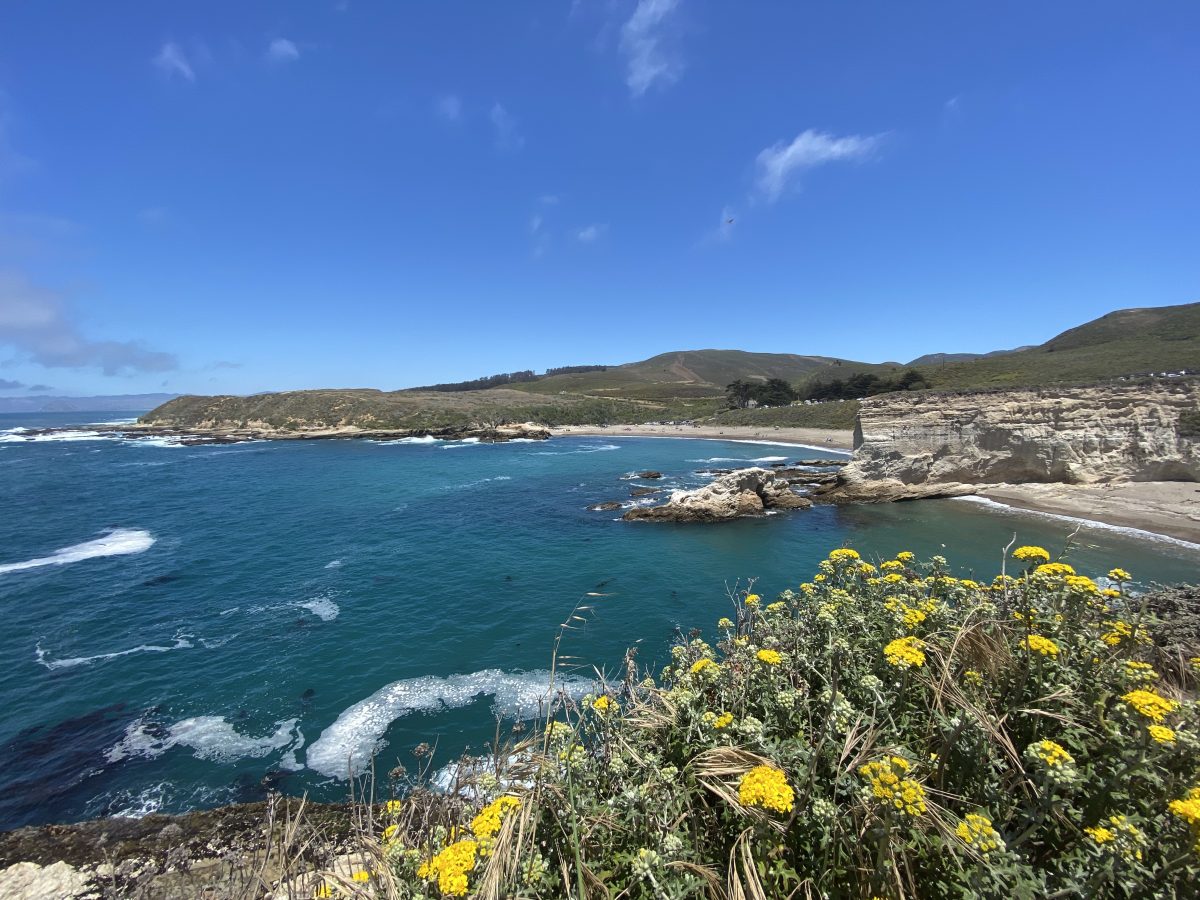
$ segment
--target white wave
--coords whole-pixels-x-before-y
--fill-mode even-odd
[[[458,490],[473,487],[491,482],[507,481],[512,480],[512,476],[500,475],[476,480],[458,485],[447,485],[444,490]]]
[[[67,430],[43,434],[37,434],[11,433],[0,437],[0,442],[10,443],[25,442],[66,442],[104,440],[104,436],[95,431],[73,430]]]
[[[86,423],[89,427],[98,428],[106,426],[118,426],[131,424],[136,422],[138,417],[134,416],[108,421]]]
[[[539,451],[534,455],[569,455],[583,453],[590,453],[616,450],[620,449],[620,445],[612,444],[602,444],[600,445],[587,445],[571,450],[549,451]]]
[[[508,673],[495,668],[472,673],[447,676],[423,676],[394,682],[345,710],[307,750],[307,766],[331,778],[346,778],[349,772],[359,773],[365,771],[372,756],[385,746],[384,735],[393,722],[414,712],[433,712],[446,708],[458,708],[468,705],[481,696],[493,696],[495,714],[512,718],[529,718],[539,715],[549,707],[557,690],[565,690],[573,696],[583,696],[592,683],[584,678],[559,679],[555,691],[550,691],[550,674],[544,671]]]
[[[219,616],[223,617],[231,614],[240,610],[240,606],[236,606],[224,610],[219,613]]]
[[[217,762],[227,763],[246,758],[261,758],[277,750],[297,749],[302,738],[298,728],[299,719],[295,718],[275,723],[276,731],[263,737],[253,737],[237,731],[232,723],[220,716],[200,716],[184,719],[166,728],[158,727],[144,716],[130,724],[121,740],[106,752],[106,759],[111,763],[132,758],[155,759],[174,747],[181,746],[190,748],[196,758]]]
[[[789,457],[784,456],[766,456],[755,458],[741,458],[717,457],[702,459],[689,459],[688,462],[701,463],[733,462],[756,463],[785,462]]]
[[[150,548],[155,542],[155,538],[145,530],[117,528],[102,537],[55,551],[50,556],[37,558],[17,563],[0,565],[0,574],[52,565],[63,565],[92,558],[140,553]]]
[[[342,567],[344,561],[340,559],[335,559],[325,565],[324,569],[334,569]]]
[[[397,439],[379,440],[369,440],[367,442],[383,446],[419,444],[430,444],[441,443],[443,440],[430,435],[423,436],[411,436]]]
[[[815,445],[784,441],[756,440],[721,438],[701,438],[703,439],[733,443],[769,446],[796,447],[844,456],[852,456],[852,451],[845,450],[827,445]]]
[[[99,661],[145,652],[167,652],[178,649],[189,649],[194,646],[190,639],[194,636],[190,634],[178,634],[174,637],[175,642],[172,646],[152,645],[143,645],[120,651],[90,656],[52,660],[48,659],[39,642],[35,648],[35,657],[38,662],[50,670],[73,667]]]
[[[1169,536],[1132,527],[1120,526],[1080,517],[1015,507],[989,498],[974,496],[962,496],[948,499],[973,503],[1009,514],[1035,516],[1084,525],[1091,528],[1119,533],[1133,538],[1167,543],[1193,550],[1200,550],[1200,544]]]
[[[332,621],[337,618],[340,613],[340,606],[326,594],[305,601],[294,603],[295,607],[306,609],[323,621]]]
[[[168,782],[161,782],[144,789],[135,795],[126,795],[128,799],[114,811],[109,813],[109,817],[140,819],[157,812],[162,809],[173,786]]]

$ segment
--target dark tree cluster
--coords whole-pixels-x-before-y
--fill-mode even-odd
[[[800,397],[796,391],[783,379],[773,378],[763,382],[749,382],[738,379],[726,387],[726,400],[729,408],[747,408],[752,400],[756,406],[786,406]]]
[[[524,370],[510,373],[504,373],[478,378],[473,380],[454,383],[448,383],[425,386],[415,389],[422,390],[444,392],[473,391],[499,387],[507,384],[529,382],[537,380],[541,377],[530,370]]]
[[[557,375],[585,373],[595,371],[607,371],[612,366],[604,365],[580,365],[578,366],[567,366],[551,368],[546,369],[545,374],[546,377]]]
[[[889,392],[924,389],[930,386],[920,372],[910,368],[896,378],[882,378],[872,373],[857,373],[846,378],[812,383],[801,392],[801,399],[812,400],[851,400]]]

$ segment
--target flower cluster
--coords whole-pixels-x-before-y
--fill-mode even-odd
[[[1041,547],[1037,546],[1023,546],[1016,549],[1012,554],[1013,558],[1022,561],[1031,563],[1035,562],[1048,563],[1050,558],[1048,551]]]
[[[777,651],[770,649],[762,649],[757,652],[756,656],[758,660],[770,666],[777,666],[781,664],[782,660],[782,655]]]
[[[1025,640],[1025,645],[1028,650],[1046,656],[1057,657],[1059,653],[1059,648],[1055,642],[1043,636],[1035,634],[1031,634]]]
[[[909,762],[900,756],[891,756],[879,761],[868,762],[859,768],[859,772],[869,783],[872,796],[887,806],[907,815],[915,817],[926,812],[925,792],[923,787],[917,782],[906,777],[910,767]]]
[[[520,808],[521,802],[515,797],[504,795],[491,802],[480,811],[471,822],[471,830],[481,843],[488,842],[499,832],[506,814]]]
[[[1094,844],[1103,852],[1118,856],[1126,861],[1142,861],[1144,854],[1143,849],[1146,844],[1146,838],[1143,832],[1128,821],[1125,815],[1112,815],[1107,818],[1104,823],[1084,829]]]
[[[770,766],[760,765],[751,769],[743,775],[739,783],[738,791],[739,801],[745,806],[756,806],[783,814],[791,813],[794,805],[794,792],[782,771]]]
[[[1165,698],[1151,690],[1138,689],[1125,694],[1120,698],[1132,707],[1140,715],[1157,723],[1161,723],[1165,717],[1174,711],[1178,705],[1175,701]]]
[[[884,647],[884,656],[890,665],[903,669],[921,667],[925,664],[924,642],[913,636],[907,636],[893,640]]]
[[[985,858],[995,852],[1003,852],[1005,845],[998,832],[994,829],[992,821],[986,816],[975,813],[970,813],[956,826],[955,833],[960,840],[970,848]]]
[[[418,868],[417,876],[425,881],[435,882],[442,895],[452,897],[465,896],[469,888],[468,876],[474,867],[479,847],[474,840],[461,840],[451,844]]]

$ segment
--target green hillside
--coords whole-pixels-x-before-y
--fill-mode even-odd
[[[836,361],[827,357],[707,349],[664,353],[646,360],[614,367],[607,370],[554,376],[514,386],[518,390],[545,394],[574,393],[656,400],[674,397],[686,398],[723,397],[725,386],[738,379],[764,382],[772,377],[795,383],[814,371],[827,367]]]
[[[1057,383],[1075,383],[1107,380],[1123,376],[1200,369],[1200,303],[1173,306],[1120,310],[1062,333],[1040,345],[1006,354],[983,357],[967,361],[918,367],[934,388],[951,389],[1033,386]]]

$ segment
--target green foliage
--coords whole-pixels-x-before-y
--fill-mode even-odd
[[[1200,410],[1186,410],[1179,415],[1178,432],[1182,437],[1196,438],[1200,437]]]
[[[726,386],[726,403],[729,408],[747,408],[751,402],[759,406],[786,406],[798,398],[798,394],[785,380],[772,378],[763,383],[749,382],[739,379]]]
[[[722,411],[713,416],[706,424],[713,425],[814,428],[848,430],[854,428],[859,407],[858,401],[833,402],[763,409],[743,409]]]
[[[769,602],[749,592],[738,593],[712,644],[695,631],[677,645],[659,679],[638,675],[630,658],[624,679],[562,706],[542,733],[496,758],[453,802],[435,801],[441,818],[416,813],[385,834],[380,853],[389,897],[479,896],[680,898],[691,897],[1190,897],[1200,873],[1200,715],[1194,695],[1200,661],[1164,655],[1152,639],[1158,624],[1126,586],[1129,574],[1114,569],[1099,585],[1037,548],[1020,548],[1011,564],[1017,572],[986,585],[955,577],[941,556],[919,565],[907,552],[870,566],[849,549],[834,550],[813,578]]]
[[[858,399],[888,392],[924,389],[930,386],[923,375],[915,369],[910,368],[894,378],[881,377],[869,371],[852,375],[845,379],[836,378],[821,382],[814,382],[806,386],[801,392],[803,399],[819,400]]]

